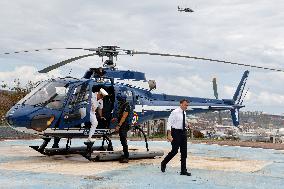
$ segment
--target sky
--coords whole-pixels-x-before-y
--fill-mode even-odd
[[[33,81],[55,77],[65,76],[71,71],[72,76],[80,78],[88,68],[101,66],[101,58],[93,57],[85,58],[62,67],[47,74],[39,74],[37,71],[63,60],[88,53],[81,50],[63,50],[45,51],[7,55],[3,53],[23,50],[73,47],[94,48],[104,45],[115,45],[125,49],[154,52],[179,54],[217,59],[248,64],[284,69],[283,61],[284,55],[284,0],[221,0],[217,1],[207,0],[173,0],[169,1],[159,0],[132,1],[128,0],[106,0],[102,1],[84,0],[69,1],[65,0],[12,0],[0,0],[0,82],[11,84],[14,79],[20,79],[22,84]],[[117,64],[119,69],[133,70],[145,72],[147,79],[157,80],[157,93],[213,98],[212,79],[217,77],[219,98],[230,99],[233,95],[244,71],[248,69],[250,73],[247,84],[248,92],[244,100],[246,107],[241,110],[258,111],[273,114],[284,114],[284,88],[282,87],[284,79],[284,73],[222,64],[181,58],[159,57],[144,55],[118,57]],[[177,12],[177,5],[184,7],[189,7],[193,9],[194,13]]]

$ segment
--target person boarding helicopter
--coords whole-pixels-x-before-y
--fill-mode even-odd
[[[95,132],[96,128],[98,124],[98,121],[96,115],[96,111],[97,109],[100,118],[103,119],[104,119],[103,115],[102,114],[103,104],[103,100],[104,96],[107,96],[108,94],[102,87],[99,91],[99,92],[92,93],[91,104],[90,118],[91,126],[89,133],[89,135],[87,141],[89,142],[93,142],[96,140],[91,138]],[[86,113],[85,108],[82,108],[80,111],[81,115],[81,119],[85,117]]]

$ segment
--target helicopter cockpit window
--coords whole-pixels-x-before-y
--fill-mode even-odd
[[[43,87],[49,82],[46,81],[44,81],[39,84],[29,93],[22,99],[16,104],[22,104],[28,99],[32,96]]]
[[[48,82],[38,88],[36,92],[32,92],[30,96],[23,101],[23,104],[45,107],[53,109],[61,109],[63,105],[66,96],[69,89],[66,85],[67,84],[59,82],[53,81],[52,82]]]
[[[79,114],[82,120],[86,115],[86,104],[87,106],[90,91],[90,87],[89,87],[88,83],[83,83],[83,84],[78,86],[73,89],[72,93],[71,100],[68,106],[73,114]]]

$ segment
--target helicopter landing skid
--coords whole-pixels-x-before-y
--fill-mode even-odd
[[[84,143],[86,146],[86,150],[81,153],[80,154],[84,157],[90,161],[94,161],[96,159],[92,158],[93,148],[96,148],[93,146],[94,142],[84,142]],[[103,136],[102,147],[95,151],[113,151],[113,146],[111,140],[107,135],[103,135],[102,138]],[[107,146],[104,144],[107,143]]]
[[[119,160],[122,158],[124,153],[121,151],[115,151],[111,152],[107,151],[105,152],[94,152],[95,156],[95,158],[93,158],[93,161],[110,161]],[[133,150],[129,150],[129,159],[153,159],[157,157],[160,157],[164,155],[164,152],[162,151],[148,151],[140,152]]]
[[[71,147],[71,139],[69,139],[68,138],[67,143],[65,148],[59,148],[58,145],[59,140],[57,138],[55,144],[52,148],[46,148],[46,147],[51,140],[53,138],[47,137],[43,137],[42,139],[44,140],[43,144],[40,146],[28,146],[40,153],[44,155],[50,156],[57,155],[79,154],[80,154],[87,158],[88,160],[88,154],[92,153],[94,151],[102,151],[111,150],[113,149],[111,141],[109,142],[108,140],[108,145],[103,145],[105,144],[105,140],[104,139],[101,146],[93,146],[94,143],[92,142],[85,142],[86,146],[75,147]],[[92,143],[92,145],[88,144],[91,143]]]
[[[124,153],[121,151],[98,151],[94,152],[94,150],[91,152],[92,145],[95,143],[91,142],[85,142],[85,145],[87,145],[87,148],[86,153],[81,153],[81,155],[90,161],[109,161],[120,160],[123,156]],[[132,149],[130,150],[129,151],[129,159],[153,159],[157,157],[160,157],[164,155],[164,152],[162,151],[151,151],[139,152],[135,150],[137,149]]]
[[[81,155],[90,161],[110,161],[119,160],[123,157],[124,153],[121,151],[113,151],[113,149],[112,144],[110,139],[107,135],[103,135],[103,141],[102,145],[104,145],[105,140],[108,144],[108,149],[105,151],[99,151],[93,152],[91,149],[94,143],[95,142],[87,142],[83,143],[87,146],[87,149],[85,153],[81,153]],[[135,151],[138,149],[129,149],[129,159],[154,159],[152,158],[160,157],[164,155],[164,151],[150,151],[148,145],[147,137],[143,130],[139,127],[134,125],[133,129],[135,129],[141,132],[143,136],[146,146],[146,151],[142,152]],[[110,133],[113,134],[115,133]]]
[[[50,156],[57,155],[79,154],[86,158],[87,160],[92,161],[109,161],[118,160],[123,157],[123,152],[119,151],[113,151],[113,146],[110,137],[111,134],[103,134],[101,137],[103,138],[101,146],[94,146],[94,142],[84,142],[85,146],[77,147],[71,147],[71,140],[72,139],[68,138],[65,148],[59,148],[59,144],[60,138],[58,137],[54,137],[54,143],[52,148],[46,148],[48,144],[52,138],[50,137],[43,137],[42,139],[44,140],[41,146],[30,146],[31,148],[44,155]],[[146,145],[146,152],[140,152],[133,150],[129,150],[129,159],[143,159],[154,158],[158,156],[163,156],[165,152],[161,151],[149,151],[147,138],[145,134],[141,128],[136,125],[133,129],[139,130],[143,135]]]
[[[35,150],[43,154],[45,149],[49,142],[50,142],[51,138],[47,137],[43,137],[42,139],[44,140],[43,144],[40,146],[28,146]]]

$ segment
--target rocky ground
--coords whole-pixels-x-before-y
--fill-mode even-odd
[[[13,129],[12,127],[8,126],[0,126],[0,140],[7,139],[32,139],[37,138],[36,136],[29,134],[23,133]]]

